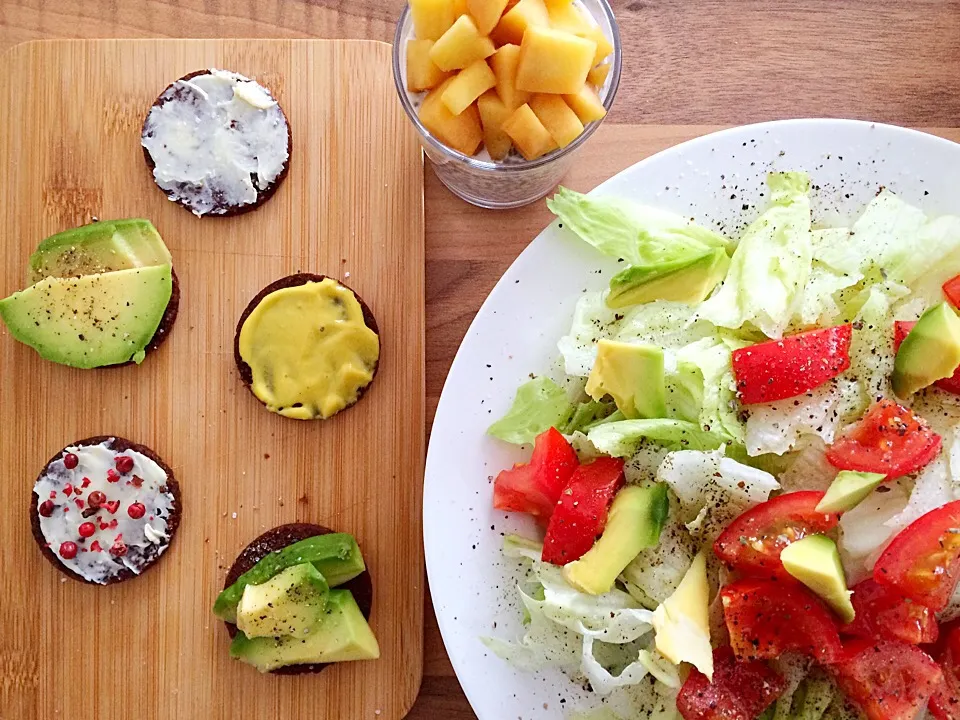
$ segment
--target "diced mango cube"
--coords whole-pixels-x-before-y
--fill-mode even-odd
[[[410,92],[419,92],[434,88],[446,79],[449,75],[438,68],[429,57],[430,50],[435,42],[431,40],[408,40],[406,54],[406,66],[407,88]]]
[[[583,132],[584,127],[576,114],[559,95],[537,94],[532,97],[529,106],[560,148],[566,147]]]
[[[516,86],[524,91],[557,94],[575,94],[585,84],[587,75],[594,65],[593,61],[596,51],[596,42],[569,33],[541,27],[531,27],[525,34],[521,47],[520,58],[517,69]]]
[[[598,89],[602,87],[605,83],[612,67],[610,63],[595,66],[587,75],[587,82],[593,85]]]
[[[419,111],[419,118],[428,131],[444,144],[466,155],[474,155],[483,139],[483,133],[478,111],[475,106],[469,107],[457,116],[451,113],[442,101],[442,95],[453,80],[452,77],[430,92],[424,100]]]
[[[454,18],[458,17],[469,12],[468,7],[468,0],[453,0],[454,14]]]
[[[548,27],[550,22],[548,12],[543,0],[520,0],[514,7],[504,14],[491,34],[497,45],[512,44],[520,45],[527,29],[531,27]]]
[[[478,60],[459,73],[446,88],[442,96],[442,101],[449,111],[455,115],[458,115],[475,102],[481,95],[495,86],[496,82],[496,77],[485,60]]]
[[[581,35],[587,32],[593,23],[578,6],[569,2],[556,4],[547,3],[550,26],[555,29]]]
[[[496,89],[500,98],[511,112],[528,101],[530,94],[516,89],[516,73],[520,55],[520,46],[510,44],[500,47],[491,59],[492,68],[497,79]]]
[[[569,6],[573,4],[573,0],[544,0],[549,11],[555,9]]]
[[[550,134],[537,117],[528,104],[524,104],[515,111],[502,126],[503,131],[510,137],[517,148],[527,160],[533,160],[557,148],[557,145]]]
[[[485,35],[489,35],[499,22],[506,8],[508,0],[466,0],[466,5],[480,32]]]
[[[598,65],[612,53],[614,49],[612,44],[598,25],[590,25],[586,31],[577,34],[596,43],[597,47],[593,63],[594,66]]]
[[[596,91],[588,85],[584,85],[577,93],[564,95],[563,98],[569,106],[576,114],[583,124],[602,119],[606,114],[606,110]]]
[[[466,67],[493,54],[497,50],[490,38],[480,34],[472,18],[468,15],[461,15],[445,33],[435,43],[430,52],[430,58],[441,70],[446,71],[458,70]]]
[[[477,100],[477,104],[482,124],[485,147],[493,160],[501,160],[509,154],[512,144],[510,137],[503,131],[502,126],[513,113],[513,110],[504,103],[496,92],[488,91]]]
[[[416,38],[423,40],[437,40],[452,26],[456,18],[454,9],[453,0],[410,0],[410,7]]]

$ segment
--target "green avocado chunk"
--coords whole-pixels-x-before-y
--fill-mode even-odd
[[[815,508],[817,513],[828,513],[845,512],[854,508],[874,491],[887,477],[883,474],[843,470],[839,472],[822,499]]]
[[[306,635],[250,638],[241,632],[235,636],[230,649],[231,656],[256,667],[261,672],[268,672],[284,666],[315,663],[329,663],[378,659],[381,653],[376,638],[362,614],[352,594],[346,590],[331,590],[328,595],[326,605],[321,618]]]
[[[695,257],[660,263],[649,266],[632,266],[622,271],[612,278],[606,304],[616,309],[657,300],[668,300],[694,305],[703,301],[724,278],[729,267],[730,259],[723,248],[712,248]]]
[[[664,354],[661,348],[650,345],[626,343],[602,339],[598,343],[597,357],[586,385],[586,393],[596,401],[609,394],[614,400],[617,407],[627,419],[662,418],[666,416],[664,368]]]
[[[346,533],[331,533],[305,539],[266,556],[218,595],[214,607],[215,615],[226,622],[237,623],[237,608],[246,586],[262,584],[289,567],[310,562],[326,580],[329,587],[337,587],[360,575],[366,568],[358,545],[354,537]]]
[[[48,277],[75,277],[157,265],[172,265],[172,259],[170,253],[158,232],[148,219],[125,219],[110,221],[101,221],[59,233],[43,240],[29,259],[30,281],[31,285]]]
[[[26,289],[0,301],[0,315],[14,337],[21,342],[32,347],[45,359],[73,367],[86,369],[142,360],[143,351],[156,333],[171,297],[172,289],[171,267],[167,265],[124,270],[73,278],[47,278]]]
[[[629,486],[622,489],[614,498],[603,533],[590,550],[579,559],[564,566],[562,575],[570,585],[585,593],[599,595],[610,591],[616,579],[633,559],[643,550],[657,545],[668,514],[669,504],[666,483],[658,483],[650,487]]]
[[[823,535],[809,535],[785,547],[781,553],[781,560],[787,572],[809,588],[826,602],[845,623],[851,623],[856,615],[850,599],[852,593],[848,589],[838,550],[834,541]]]
[[[942,302],[924,313],[902,343],[896,355],[892,382],[895,395],[903,398],[944,378],[950,377],[960,364],[960,318],[947,303]]]
[[[237,628],[248,637],[302,636],[308,633],[321,617],[326,604],[329,588],[322,574],[310,563],[303,563],[285,569],[266,582],[258,585],[248,584],[245,588],[237,609]]]

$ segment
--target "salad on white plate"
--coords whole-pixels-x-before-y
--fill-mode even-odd
[[[522,384],[509,411],[487,431],[502,442],[532,447],[527,461],[498,473],[493,484],[495,509],[533,515],[541,530],[535,537],[507,536],[502,553],[526,567],[519,592],[524,630],[520,636],[491,635],[482,640],[495,654],[523,669],[558,668],[583,683],[597,701],[591,720],[650,717],[716,720],[868,718],[960,720],[960,592],[960,382],[960,216],[930,217],[883,188],[849,227],[818,227],[812,221],[808,173],[769,173],[766,210],[734,239],[665,210],[607,196],[588,197],[563,188],[547,203],[564,228],[622,266],[605,290],[581,295],[568,334],[559,339],[556,370]]]

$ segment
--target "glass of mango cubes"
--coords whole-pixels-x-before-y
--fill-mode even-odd
[[[560,182],[578,149],[596,129],[613,104],[621,73],[620,35],[612,10],[607,0],[410,0],[399,21],[393,48],[394,77],[401,102],[420,135],[423,147],[441,181],[456,195],[477,206],[500,209],[523,206],[543,198]]]

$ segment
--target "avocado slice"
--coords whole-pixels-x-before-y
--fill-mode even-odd
[[[110,221],[102,221],[65,231],[52,236],[41,242],[29,259],[30,285],[49,277],[75,277],[157,265],[172,265],[172,259],[169,251],[155,227],[148,219],[125,219]]]
[[[579,559],[564,566],[562,574],[568,583],[582,592],[594,595],[599,595],[610,591],[616,579],[626,567],[643,549],[655,547],[659,542],[660,535],[667,518],[669,507],[666,483],[658,483],[651,487],[628,486],[619,491],[611,504],[606,525],[601,536],[590,550]]]
[[[606,299],[607,306],[616,309],[657,300],[668,300],[694,305],[704,301],[724,278],[729,268],[730,259],[723,248],[712,248],[696,256],[649,266],[632,266],[615,275],[610,282],[610,290]]]
[[[710,591],[706,568],[706,556],[702,550],[696,556],[675,591],[655,609],[652,622],[655,632],[655,644],[658,651],[671,662],[678,665],[682,662],[690,663],[712,680],[713,672],[713,653],[710,638],[709,607],[710,601]]]
[[[785,547],[781,553],[781,560],[788,573],[809,588],[829,605],[845,623],[851,623],[856,615],[850,599],[852,592],[848,590],[844,572],[837,547],[833,540],[823,535],[809,535]]]
[[[815,508],[817,513],[828,513],[845,512],[854,508],[874,491],[887,477],[883,474],[843,470],[839,472],[822,499]]]
[[[326,604],[329,588],[322,574],[309,562],[287,568],[262,584],[246,586],[237,609],[237,628],[248,637],[304,636],[320,620]]]
[[[308,634],[295,637],[288,636],[248,638],[242,631],[235,636],[230,649],[231,656],[256,667],[261,672],[266,672],[290,665],[318,663],[328,663],[378,659],[381,652],[376,639],[349,590],[331,590],[327,598],[326,607],[320,620]]]
[[[653,345],[633,344],[601,339],[598,343],[597,357],[586,386],[586,393],[596,401],[609,394],[614,400],[617,407],[627,419],[652,418],[666,417],[664,369],[664,357],[662,349]]]
[[[960,319],[947,302],[941,302],[924,313],[902,343],[896,355],[892,383],[895,394],[904,399],[916,391],[933,384],[938,380],[952,376],[960,363]]]
[[[157,331],[171,297],[172,289],[172,268],[167,265],[123,270],[74,278],[47,278],[26,289],[0,301],[0,315],[16,339],[32,347],[45,359],[73,367],[85,369],[142,360],[144,350]]]
[[[226,622],[237,623],[237,608],[246,586],[262,584],[287,568],[304,563],[312,563],[325,579],[329,587],[337,587],[360,575],[366,568],[358,545],[354,537],[346,533],[332,533],[311,537],[290,545],[277,552],[270,553],[218,595],[214,607],[215,615]]]

